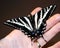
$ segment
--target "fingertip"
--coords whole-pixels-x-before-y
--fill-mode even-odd
[[[31,13],[31,15],[35,15],[34,14],[42,9],[41,7],[38,7],[34,9]]]

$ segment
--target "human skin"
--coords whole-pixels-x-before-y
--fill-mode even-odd
[[[35,43],[33,42],[31,45],[31,40],[28,36],[27,38],[27,35],[23,35],[25,34],[23,33],[19,30],[16,29],[14,30],[4,38],[0,40],[0,48],[38,48],[38,45]],[[43,34],[44,37],[47,42],[53,38],[56,34],[60,32],[60,14],[56,14],[54,15],[46,21],[47,24],[45,32],[47,33]],[[39,38],[38,40],[39,44],[43,47],[46,43],[43,38]],[[49,48],[60,48],[60,41],[58,42],[52,46],[50,47],[46,47]],[[37,12],[41,10],[41,7],[38,7],[34,9],[31,13],[33,15]],[[32,44],[33,44],[33,45],[32,46]]]

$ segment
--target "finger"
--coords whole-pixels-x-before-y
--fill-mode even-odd
[[[51,17],[51,18],[46,21],[47,24],[45,32],[47,31],[60,21],[60,14],[56,14]]]
[[[47,48],[60,48],[60,41],[58,42],[54,45],[50,47]]]
[[[34,9],[31,13],[31,15],[33,15],[42,9],[41,7],[38,7]]]
[[[45,39],[47,42],[53,38],[59,31],[60,33],[60,22],[58,23],[54,26],[47,32],[43,35],[44,39],[43,38],[38,39],[39,44],[42,46],[43,46],[47,43],[43,40]]]

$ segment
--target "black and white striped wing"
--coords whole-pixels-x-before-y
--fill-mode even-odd
[[[8,25],[14,27],[20,30],[23,30],[21,31],[25,33],[23,34],[25,34],[32,38],[36,38],[41,36],[42,34],[43,36],[44,31],[46,28],[46,21],[52,13],[54,10],[56,6],[57,5],[51,5],[48,7],[44,8],[40,11],[35,14],[35,15],[28,17],[29,16],[25,17],[21,17],[9,20],[8,20],[5,22],[3,23]]]

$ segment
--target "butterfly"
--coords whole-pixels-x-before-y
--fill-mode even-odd
[[[47,26],[46,21],[47,20],[51,17],[52,12],[55,10],[56,6],[57,5],[50,5],[50,6],[42,9],[38,12],[34,14],[35,15],[21,17],[8,20],[5,22],[3,23],[5,24],[13,27],[20,30],[26,35],[31,38],[32,41],[33,39],[43,37],[44,31],[45,29],[46,31],[46,24]]]

